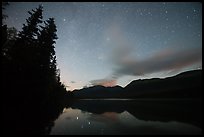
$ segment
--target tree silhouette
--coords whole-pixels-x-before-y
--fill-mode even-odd
[[[11,55],[15,61],[15,62],[19,64],[19,68],[23,69],[21,70],[26,73],[26,70],[34,69],[35,68],[37,64],[36,63],[37,61],[35,55],[36,57],[36,49],[37,41],[35,38],[38,34],[39,33],[38,24],[41,23],[42,23],[42,5],[35,9],[37,10],[32,10],[32,12],[28,11],[28,12],[30,15],[31,16],[27,19],[26,20],[26,26],[24,23],[23,26],[22,31],[19,32],[18,37],[15,43],[15,45],[10,52]],[[30,72],[28,71],[28,73],[32,73]]]
[[[21,29],[23,29],[19,34],[20,37],[25,40],[33,40],[35,35],[36,36],[37,36],[39,31],[38,27],[38,23],[42,23],[42,19],[43,17],[42,18],[43,7],[41,5],[37,8],[35,9],[37,10],[28,11],[28,12],[30,15],[31,16],[27,19],[26,20],[27,25],[23,24],[23,28]]]
[[[50,18],[49,20],[44,22],[46,27],[40,26],[42,30],[41,29],[39,36],[38,34],[39,45],[41,49],[40,52],[43,57],[41,60],[41,66],[42,66],[48,71],[52,72],[53,75],[56,75],[56,57],[54,47],[55,49],[54,44],[56,43],[55,40],[57,39],[56,30],[57,32],[56,26],[54,22],[54,18]]]
[[[56,32],[57,32],[57,28],[54,21],[54,18],[50,18],[42,24],[43,20],[42,12],[44,7],[40,6],[34,10],[28,12],[30,16],[23,25],[22,31],[17,34],[16,28],[7,28],[7,25],[2,25],[2,44],[3,46],[1,51],[2,61],[2,78],[3,83],[2,90],[4,100],[3,101],[3,115],[12,121],[14,128],[18,129],[18,123],[22,123],[21,126],[26,125],[30,117],[25,114],[28,113],[35,117],[34,123],[36,123],[31,126],[34,127],[39,124],[38,122],[42,123],[45,120],[45,116],[54,111],[61,112],[63,107],[61,102],[66,92],[66,88],[60,81],[60,77],[59,70],[57,67],[57,61],[55,51],[55,46],[57,37]],[[12,111],[15,111],[18,118],[13,119],[9,117],[11,117]],[[2,121],[6,124],[11,124],[7,121]],[[15,108],[12,107],[15,103]],[[9,108],[14,108],[12,110]],[[50,118],[46,118],[48,120]],[[29,109],[34,108],[36,109]]]
[[[2,47],[1,52],[1,56],[2,58],[5,54],[5,50],[4,49],[8,39],[6,38],[8,37],[7,30],[7,28],[8,30],[7,25],[3,25],[4,22],[3,22],[8,16],[3,13],[3,11],[4,11],[6,6],[9,5],[8,2],[2,2],[2,27],[1,25],[2,39],[1,43]]]
[[[7,2],[2,2],[2,12],[5,8],[5,7],[9,5],[9,3]],[[3,25],[3,20],[7,18],[8,16],[2,13],[2,23]]]
[[[7,30],[8,35],[7,38],[11,41],[12,40],[16,40],[17,38],[17,29],[13,27],[9,28]]]

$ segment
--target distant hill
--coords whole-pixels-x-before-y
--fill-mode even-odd
[[[91,87],[82,89],[80,90],[74,90],[72,93],[74,98],[201,98],[202,96],[202,70],[192,70],[194,71],[189,71],[181,73],[175,76],[169,77],[163,79],[157,78],[139,80],[135,80],[133,81],[124,88],[123,88],[119,86],[112,87],[96,86]]]
[[[194,71],[190,71],[184,72],[172,77],[168,77],[163,79],[155,78],[151,79],[137,80],[133,81],[124,88],[125,91],[128,98],[148,97],[149,98],[198,98],[202,96],[202,89],[201,91],[202,83],[202,70],[192,70]]]
[[[75,90],[73,91],[74,97],[81,98],[104,98],[121,97],[122,93],[123,92],[124,92],[122,87],[118,86],[112,87],[96,86],[92,86],[94,87],[84,88],[80,90]]]

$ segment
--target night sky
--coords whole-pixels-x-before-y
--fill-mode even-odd
[[[187,70],[202,69],[202,3],[162,3],[150,2],[144,3],[106,2],[94,2],[96,3],[88,2],[51,2],[47,3],[37,2],[11,2],[3,12],[9,17],[4,22],[10,27],[14,27],[20,30],[25,22],[30,15],[26,12],[36,8],[42,3],[44,9],[43,14],[43,21],[53,16],[56,22],[58,39],[56,42],[56,51],[58,67],[60,69],[61,81],[66,84],[68,90],[79,89],[85,86],[99,85],[110,86],[119,85],[124,87],[133,80],[157,77],[161,78],[171,76]]]

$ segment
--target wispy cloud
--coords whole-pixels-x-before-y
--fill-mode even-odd
[[[121,62],[119,63],[117,62],[119,61],[113,62],[119,66],[115,69],[114,70],[113,76],[117,77],[116,78],[121,76],[124,75],[129,75],[140,76],[146,74],[158,72],[167,71],[171,70],[174,71],[179,69],[183,69],[185,67],[198,63],[202,61],[202,50],[199,48],[191,48],[193,49],[179,50],[175,50],[171,49],[159,51],[159,52],[146,59],[142,60],[137,60],[133,58],[131,58],[127,60],[121,60]]]
[[[113,22],[113,23],[107,31],[107,35],[111,35],[111,41],[110,45],[113,49],[111,54],[110,56],[110,60],[115,66],[115,68],[113,68],[113,73],[110,77],[114,79],[117,79],[122,76],[125,75],[141,76],[144,75],[154,73],[165,71],[171,71],[176,72],[176,71],[197,63],[201,63],[202,61],[202,49],[200,48],[194,48],[182,49],[179,47],[175,49],[171,48],[172,47],[165,49],[161,50],[152,55],[152,56],[141,59],[137,58],[131,55],[137,55],[137,49],[133,48],[138,46],[137,45],[133,45],[128,39],[127,37],[120,26],[117,22]]]
[[[70,83],[77,83],[74,81],[70,81]]]
[[[94,86],[99,85],[101,85],[107,87],[112,87],[116,85],[116,80],[114,79],[99,79],[97,80],[93,80],[89,82]]]
[[[154,73],[158,73],[168,71],[172,73],[175,73],[187,67],[189,67],[197,63],[201,66],[202,66],[202,48],[198,48],[192,47],[193,48],[182,49],[179,47],[174,49],[170,47],[170,48],[160,50],[156,52],[150,56],[141,58],[137,58],[137,45],[133,45],[124,34],[123,31],[120,26],[117,22],[113,22],[108,29],[105,34],[109,39],[110,37],[109,45],[110,51],[111,51],[108,57],[110,62],[113,66],[113,71],[111,75],[104,79],[100,79],[91,81],[92,85],[111,85],[111,86],[117,83],[117,79],[118,79],[123,76],[127,75],[136,76],[142,76],[146,75],[146,76]]]

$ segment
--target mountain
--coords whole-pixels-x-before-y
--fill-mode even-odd
[[[175,76],[169,77],[163,79],[157,78],[139,80],[135,80],[133,81],[124,88],[123,88],[119,86],[112,87],[96,86],[80,89],[82,90],[75,90],[72,92],[74,98],[201,98],[202,96],[202,82],[202,70],[192,70],[194,71],[189,71],[181,73]]]
[[[192,70],[194,71],[190,71],[184,72],[172,77],[168,77],[163,79],[155,78],[151,79],[137,80],[133,81],[124,88],[124,89],[126,93],[126,97],[131,98],[179,98],[198,98],[202,96],[202,89],[201,91],[202,85],[202,70]]]
[[[98,86],[100,85],[91,87],[87,88],[84,88],[80,90],[75,90],[73,91],[74,97],[79,98],[105,98],[120,97],[122,92],[123,92],[123,88],[119,86],[111,87]]]

